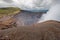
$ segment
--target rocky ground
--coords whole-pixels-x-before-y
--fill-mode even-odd
[[[0,30],[3,29],[11,28],[16,26],[15,21],[14,17],[13,19],[14,15],[15,15],[19,13],[20,11],[20,9],[11,7],[7,7],[9,8],[0,8]]]
[[[38,24],[30,26],[22,26],[14,28],[10,28],[5,30],[0,30],[0,40],[60,40],[60,22],[54,21],[48,21]]]

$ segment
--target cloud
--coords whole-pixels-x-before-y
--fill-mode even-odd
[[[11,3],[14,1],[12,0],[3,0],[4,2]]]
[[[58,1],[57,3],[53,5],[47,13],[44,19],[45,20],[53,20],[60,21],[60,4],[58,4]]]
[[[0,2],[2,1],[4,3],[2,3],[4,6],[8,5],[6,6],[10,6],[10,5],[18,7],[24,10],[31,10],[29,11],[34,10],[45,10],[49,9],[51,2],[50,0],[49,1],[47,0],[0,0]],[[1,3],[0,4],[1,6]],[[7,3],[7,4],[6,5],[6,3]]]
[[[52,20],[59,21],[60,23],[60,0],[52,0],[52,4],[53,4],[47,13],[41,17],[42,19],[43,20],[39,19],[38,23],[43,22],[48,20]]]
[[[18,7],[20,7],[21,9],[23,9],[23,10],[30,10],[31,11],[31,10],[46,10],[49,9],[51,2],[46,0],[22,0],[22,1],[21,0],[17,1],[17,2],[15,1],[17,4],[16,4]],[[18,4],[18,5],[17,5]]]
[[[0,8],[7,7],[11,7],[12,5],[13,7],[12,2],[9,2],[6,0],[0,0]]]

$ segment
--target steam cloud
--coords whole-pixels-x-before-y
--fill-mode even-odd
[[[49,11],[43,16],[42,15],[42,20],[39,20],[38,23],[43,22],[49,20],[55,20],[60,22],[60,0],[52,0],[52,2],[53,2],[51,7]]]

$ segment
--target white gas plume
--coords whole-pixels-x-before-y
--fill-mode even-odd
[[[48,12],[43,16],[42,17],[42,21],[41,18],[38,22],[38,23],[43,22],[48,20],[52,20],[59,21],[60,23],[60,0],[52,0],[52,5]]]

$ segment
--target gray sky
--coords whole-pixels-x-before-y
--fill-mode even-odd
[[[3,0],[4,2],[11,3],[14,1],[12,0]]]
[[[6,6],[10,6],[13,5],[25,10],[27,9],[28,10],[34,10],[32,9],[36,10],[34,9],[38,10],[42,9],[46,9],[50,7],[49,4],[50,6],[50,0],[49,2],[46,0],[0,0],[0,7],[4,6],[2,7]]]
[[[18,7],[24,10],[33,10],[37,11],[38,10],[46,10],[50,8],[51,4],[51,3],[56,2],[54,3],[60,2],[59,0],[0,0],[0,7],[3,7],[14,6]]]

